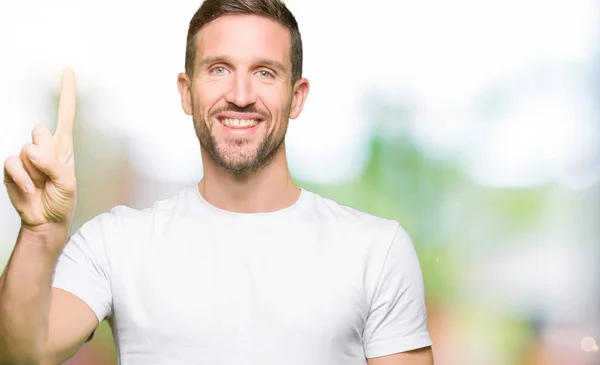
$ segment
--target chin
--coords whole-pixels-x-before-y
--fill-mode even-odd
[[[233,150],[230,148],[223,149],[219,149],[217,158],[217,164],[229,170],[234,171],[242,171],[251,170],[253,165],[254,167],[257,163],[257,159],[254,151],[247,151]]]
[[[220,164],[220,167],[229,173],[236,176],[241,176],[248,175],[257,171],[262,166],[254,161],[222,161],[225,163]]]

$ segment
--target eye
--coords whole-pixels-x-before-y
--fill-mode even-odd
[[[218,66],[213,68],[210,70],[210,73],[218,75],[225,74],[227,70],[222,66]]]
[[[274,78],[274,75],[270,72],[266,70],[262,70],[258,72],[258,74],[259,76],[265,78]]]

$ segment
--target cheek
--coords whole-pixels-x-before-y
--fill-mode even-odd
[[[196,113],[208,114],[211,108],[219,103],[223,99],[227,89],[227,84],[223,81],[208,81],[200,79],[195,83],[194,88],[193,99],[194,109]]]
[[[282,121],[286,121],[289,116],[291,98],[290,91],[281,87],[276,87],[272,85],[263,86],[259,94],[262,101],[272,116],[274,122],[278,123]]]

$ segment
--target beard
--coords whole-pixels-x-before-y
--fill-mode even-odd
[[[239,107],[234,104],[229,104],[225,107],[219,108],[209,113],[207,119],[192,112],[195,130],[201,147],[209,157],[218,167],[235,176],[241,177],[246,176],[262,169],[269,165],[284,142],[288,124],[288,120],[282,120],[281,128],[271,134],[265,133],[260,139],[238,138],[229,138],[218,141],[212,130],[212,122],[216,114],[226,111],[253,113],[258,113],[264,116],[262,123],[266,123],[265,130],[269,131],[272,121],[267,113],[256,109],[254,105]],[[289,110],[285,110],[284,116],[289,116]]]

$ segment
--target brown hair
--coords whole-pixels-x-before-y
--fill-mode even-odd
[[[191,77],[193,73],[196,50],[196,39],[197,35],[202,28],[210,22],[220,17],[227,15],[256,15],[265,17],[278,22],[290,31],[291,39],[291,44],[292,84],[302,77],[302,66],[303,58],[302,41],[297,22],[294,16],[281,0],[205,0],[190,21],[188,29],[185,62],[185,71]]]

